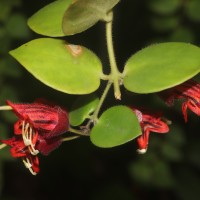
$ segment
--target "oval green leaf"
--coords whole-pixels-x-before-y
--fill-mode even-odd
[[[75,45],[68,45],[65,41],[56,39],[46,38],[41,38],[29,42],[16,49],[11,51],[10,54],[16,59],[32,74],[38,79],[45,84],[55,89],[66,93],[73,94],[86,94],[90,93],[94,91],[99,87],[100,83],[100,77],[102,73],[102,66],[100,61],[96,55],[92,52],[86,48],[81,46]]]
[[[94,111],[97,106],[99,102],[99,98],[94,94],[92,94],[85,96],[81,96],[77,98],[77,99],[73,105],[71,110],[69,114],[70,125],[71,124],[73,126],[77,126],[83,123],[85,119],[89,118],[90,117],[89,115]]]
[[[159,17],[155,16],[157,17],[152,18],[151,23],[152,26],[155,30],[163,32],[169,31],[173,31],[172,30],[177,28],[178,27],[180,22],[178,17],[171,16]]]
[[[95,24],[100,20],[103,20],[107,18],[107,14],[120,0],[77,0],[67,9],[63,18],[63,32],[67,35],[74,35],[74,34],[82,32],[89,28]]]
[[[136,116],[133,112],[132,110],[125,106],[117,106],[110,108],[103,113],[98,122],[93,128],[91,132],[90,138],[93,144],[99,147],[106,148],[114,147],[128,142],[132,140],[141,134],[141,129],[138,120]]]
[[[195,75],[200,72],[200,48],[191,44],[185,43],[172,42],[170,43],[163,43],[155,45],[150,46],[140,51],[131,57],[127,62],[125,66],[123,74],[124,76],[124,85],[127,90],[137,93],[149,93],[158,92],[180,84],[185,81],[191,78]]]
[[[63,33],[62,26],[62,19],[64,15],[65,11],[69,6],[70,5],[72,0],[58,0],[54,2],[49,4],[37,12],[31,17],[29,18],[28,23],[29,27],[35,32],[42,35],[50,36],[55,37],[60,36],[64,36],[65,34]]]
[[[185,9],[186,13],[191,20],[198,22],[200,22],[200,11],[199,13],[200,9],[200,1],[198,0],[189,0],[191,1],[187,1],[187,3],[185,7]]]
[[[169,15],[174,13],[181,5],[181,0],[148,0],[148,4],[150,9],[155,12],[159,14]]]

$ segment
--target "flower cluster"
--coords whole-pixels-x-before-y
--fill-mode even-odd
[[[199,116],[200,116],[200,85],[198,82],[191,80],[189,80],[179,85],[164,91],[159,93],[159,96],[165,101],[167,105],[172,106],[174,102],[175,99],[179,99],[183,100],[182,109],[183,114],[185,122],[187,122],[188,118],[187,113],[187,109],[189,109],[193,112]]]
[[[52,151],[58,147],[64,141],[68,140],[69,138],[62,139],[65,132],[72,131],[81,135],[89,135],[89,133],[77,132],[79,130],[73,130],[69,125],[69,119],[67,111],[59,106],[47,102],[43,100],[39,100],[31,104],[12,103],[11,101],[7,101],[7,106],[0,107],[0,109],[11,110],[15,113],[18,118],[17,122],[14,125],[14,136],[6,140],[0,140],[2,142],[0,149],[8,145],[10,148],[11,155],[16,158],[21,158],[23,162],[33,175],[36,175],[39,171],[39,161],[38,154],[48,155]],[[182,110],[185,121],[188,121],[187,112],[188,108],[199,116],[200,116],[200,84],[194,81],[190,80],[177,86],[161,92],[158,95],[169,105],[173,105],[175,99],[183,99]],[[150,134],[152,132],[164,134],[169,132],[168,120],[162,117],[161,112],[151,112],[142,108],[130,107],[137,117],[142,130],[142,134],[137,139],[138,148],[137,152],[141,154],[146,152],[148,147]],[[76,138],[80,136],[75,136],[72,138]]]
[[[56,148],[62,143],[62,134],[68,131],[69,127],[68,112],[58,106],[50,104],[42,100],[35,102],[31,104],[16,104],[9,101],[6,102],[16,115],[18,117],[18,121],[14,125],[14,135],[12,138],[5,140],[1,140],[2,143],[11,146],[10,152],[13,157],[18,158],[22,158],[23,162],[33,175],[36,175],[39,171],[39,164],[38,153],[45,155],[47,155]]]

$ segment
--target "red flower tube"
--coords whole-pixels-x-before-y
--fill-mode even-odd
[[[146,153],[148,147],[149,139],[150,132],[165,133],[167,133],[169,130],[168,124],[161,120],[161,114],[159,113],[153,113],[149,111],[142,109],[135,108],[131,107],[138,119],[142,130],[142,135],[140,135],[137,139],[138,147],[139,147],[137,151],[141,154]]]
[[[7,140],[2,140],[2,143],[6,144],[11,146],[10,152],[13,157],[21,157],[25,165],[35,176],[39,171],[39,160],[37,156],[38,152],[44,155],[47,155],[56,148],[62,143],[61,135],[69,130],[69,123],[68,114],[65,110],[60,107],[55,105],[49,104],[43,101],[40,101],[29,104],[17,104],[7,101],[7,104],[11,107],[13,111],[18,117],[18,121],[14,125],[14,136]]]
[[[189,109],[193,112],[199,116],[200,116],[200,84],[192,80],[189,80],[179,85],[169,89],[163,91],[158,94],[166,103],[166,104],[170,106],[173,105],[175,99],[182,99],[183,101],[182,107],[182,111],[184,118],[184,119],[186,123],[188,119],[187,114],[187,109]]]

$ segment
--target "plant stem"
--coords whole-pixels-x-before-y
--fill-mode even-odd
[[[89,136],[89,134],[87,132],[75,129],[74,129],[70,127],[69,130],[70,132],[83,136]]]
[[[81,136],[70,136],[72,137],[67,137],[62,139],[63,143],[65,141],[69,141],[80,137]]]
[[[92,116],[91,120],[95,123],[96,123],[98,119],[98,115],[104,101],[110,88],[112,84],[111,80],[110,82],[109,80],[108,82],[105,89],[104,90],[104,91],[101,97],[98,105],[95,111]]]
[[[120,100],[121,99],[120,84],[119,85],[121,74],[118,69],[117,66],[114,51],[113,44],[112,31],[113,13],[112,11],[108,13],[108,17],[110,20],[106,22],[106,33],[107,47],[108,51],[109,59],[111,70],[111,80],[113,81],[114,87],[114,92],[115,98]]]

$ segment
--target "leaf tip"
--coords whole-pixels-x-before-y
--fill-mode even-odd
[[[14,54],[15,50],[12,50],[8,52],[10,56],[11,55],[13,57],[15,57],[15,52]]]

